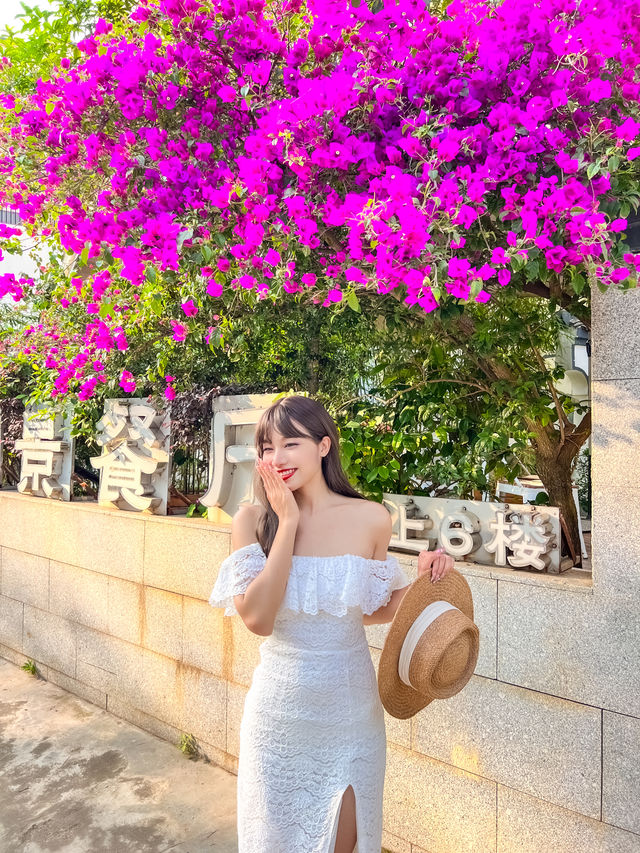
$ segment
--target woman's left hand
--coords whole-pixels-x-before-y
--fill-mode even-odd
[[[435,551],[423,550],[418,554],[418,576],[430,573],[432,582],[439,580],[454,569],[454,561],[452,557],[446,554],[441,547]]]

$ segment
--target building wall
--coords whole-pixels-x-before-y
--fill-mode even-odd
[[[385,789],[384,846],[397,853],[640,853],[640,535],[640,413],[640,293],[597,295],[594,308],[593,409],[593,578],[574,570],[558,576],[458,564],[471,586],[482,642],[475,674],[460,695],[436,702],[408,721],[387,717],[388,750]],[[62,504],[0,491],[0,655],[18,664],[33,658],[46,679],[166,739],[177,742],[182,732],[192,733],[212,760],[236,773],[239,723],[262,638],[249,633],[238,616],[229,618],[206,603],[220,563],[230,550],[230,527],[193,519],[145,516],[105,509],[89,503]],[[373,660],[377,666],[387,626],[366,627]],[[411,579],[417,575],[416,559],[397,554]]]

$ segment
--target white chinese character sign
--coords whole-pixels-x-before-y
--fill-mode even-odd
[[[158,411],[143,399],[128,398],[106,400],[103,416],[97,425],[98,430],[97,441],[102,448],[101,456],[91,457],[91,463],[100,471],[98,502],[103,505],[111,505],[124,510],[166,514],[170,471],[170,416],[168,410]]]
[[[390,546],[416,552],[441,547],[456,560],[492,565],[531,569],[556,573],[562,571],[560,555],[561,530],[559,508],[521,504],[515,505],[476,501],[383,494],[383,500],[392,515],[393,528]]]
[[[253,477],[256,455],[254,440],[256,426],[262,413],[277,398],[275,394],[224,395],[215,399],[212,406],[214,414],[212,421],[210,459],[209,488],[200,500],[201,504],[209,508],[207,515],[210,520],[217,522],[229,522],[242,502],[254,502],[253,487]]]
[[[23,438],[15,441],[15,449],[21,453],[21,473],[17,488],[20,493],[34,496],[67,501],[71,500],[71,477],[73,472],[74,452],[74,440],[71,436],[70,417],[58,412],[50,411],[44,408],[31,406],[24,409]]]

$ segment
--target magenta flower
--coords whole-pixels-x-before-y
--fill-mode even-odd
[[[188,300],[180,304],[183,311],[187,317],[192,317],[198,314],[198,307],[193,300]]]
[[[345,277],[347,281],[351,281],[363,284],[367,284],[367,279],[361,269],[354,267],[349,267],[345,273]]]
[[[80,389],[78,393],[78,400],[86,400],[92,397],[94,393],[97,382],[97,377],[91,377],[81,384]]]
[[[183,342],[186,338],[187,330],[186,326],[174,320],[171,320],[171,324],[173,333],[172,336],[173,340],[179,342]]]
[[[629,117],[615,130],[616,136],[620,139],[631,141],[635,141],[640,134],[640,123]]]
[[[613,270],[611,274],[611,279],[614,283],[618,283],[628,278],[631,273],[630,269],[626,267],[621,267]]]
[[[470,268],[470,264],[468,260],[454,257],[449,260],[448,267],[448,273],[451,278],[461,278],[466,276]]]
[[[277,251],[272,248],[270,248],[267,252],[264,258],[265,263],[269,264],[271,266],[275,266],[279,264],[281,260],[281,256]]]
[[[579,163],[577,159],[574,159],[568,156],[565,151],[561,151],[555,156],[555,160],[558,166],[565,172],[570,173],[574,173],[578,171]]]
[[[219,88],[217,92],[218,96],[223,102],[228,103],[233,102],[236,98],[236,90],[231,85],[226,85]]]
[[[132,374],[127,370],[123,370],[120,377],[119,384],[125,392],[130,393],[136,390],[136,383],[134,378]]]
[[[476,210],[468,205],[463,204],[460,209],[457,215],[453,220],[454,224],[460,224],[467,230],[478,217]]]

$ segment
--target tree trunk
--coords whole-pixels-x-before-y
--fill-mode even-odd
[[[577,555],[576,564],[581,565],[581,550],[578,512],[574,501],[571,477],[574,461],[590,434],[591,428],[591,413],[587,412],[578,426],[571,424],[565,425],[564,437],[557,428],[542,427],[540,423],[529,423],[534,435],[533,444],[536,462],[536,472],[548,492],[550,505],[559,507],[566,525],[566,535],[570,549]]]
[[[560,465],[553,460],[536,454],[536,470],[548,493],[550,505],[559,507],[566,525],[565,533],[569,546],[569,552],[576,554],[576,564],[581,565],[581,549],[579,533],[579,521],[573,497],[571,478],[571,466],[566,464]]]

